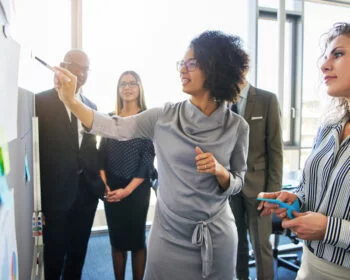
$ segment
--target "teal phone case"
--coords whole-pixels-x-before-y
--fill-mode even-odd
[[[297,198],[292,205],[289,204],[276,199],[272,199],[259,197],[258,196],[257,200],[262,201],[268,201],[266,202],[278,204],[280,208],[285,208],[287,211],[287,216],[291,219],[295,218],[294,217],[292,213],[293,210],[300,212],[300,206],[299,201]]]

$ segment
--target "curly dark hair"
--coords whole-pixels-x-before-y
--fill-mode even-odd
[[[248,54],[244,51],[240,37],[232,35],[226,34],[220,31],[205,31],[191,41],[190,46],[194,51],[194,55],[199,65],[200,69],[204,72],[206,79],[204,83],[204,88],[209,89],[211,96],[218,101],[236,101],[240,92],[239,84],[244,82],[244,72],[249,68],[249,59]]]

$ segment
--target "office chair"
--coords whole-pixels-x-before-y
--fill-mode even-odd
[[[300,269],[300,261],[296,253],[290,254],[286,254],[286,252],[293,251],[301,248],[302,245],[296,236],[292,233],[290,229],[286,229],[282,228],[282,220],[277,216],[273,214],[272,217],[272,232],[274,235],[273,258],[277,261],[277,267],[281,266],[296,272]],[[291,240],[291,244],[287,244],[283,250],[279,244],[279,239],[282,234],[286,236]],[[301,246],[293,246],[293,244],[297,245],[301,245]]]
[[[276,261],[278,267],[284,267],[293,271],[298,272],[300,265],[300,261],[296,253],[291,254],[287,254],[287,252],[299,250],[302,248],[302,244],[297,238],[291,231],[292,230],[282,228],[282,220],[274,214],[272,216],[272,234],[274,235],[273,250],[273,256]],[[291,240],[291,244],[279,245],[280,236],[281,235],[287,236]],[[255,266],[254,253],[251,249],[249,256],[250,260],[249,263],[249,267]]]

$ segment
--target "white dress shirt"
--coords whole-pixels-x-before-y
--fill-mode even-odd
[[[248,93],[250,86],[250,85],[248,82],[245,87],[241,90],[239,99],[237,103],[237,107],[238,113],[239,115],[244,116],[246,107]]]
[[[83,127],[81,121],[77,118],[78,135],[79,146],[80,148],[83,136]],[[81,88],[77,94],[76,92],[76,96],[81,102],[82,100],[81,96],[82,90],[82,89]],[[65,104],[65,107],[67,111],[68,116],[71,122],[71,112],[67,106]]]

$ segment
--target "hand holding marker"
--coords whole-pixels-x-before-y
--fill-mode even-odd
[[[48,64],[44,61],[36,56],[34,58],[38,61],[44,66],[48,68],[48,69],[52,71],[56,74],[57,73],[61,73],[53,67]],[[65,76],[67,82],[70,82],[71,80],[70,78]]]
[[[258,197],[257,200],[262,201],[266,201],[266,202],[278,204],[280,208],[283,208],[287,210],[287,214],[288,218],[292,219],[294,218],[292,212],[293,210],[299,212],[300,212],[300,207],[299,200],[297,199],[294,201],[292,205],[289,204],[281,201],[277,199],[272,199],[268,198]]]

